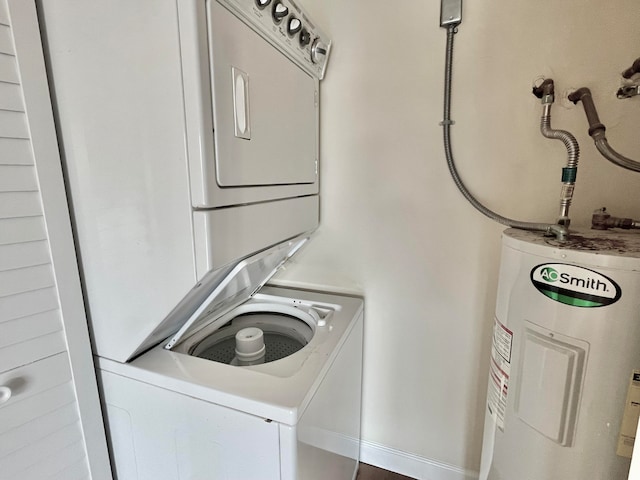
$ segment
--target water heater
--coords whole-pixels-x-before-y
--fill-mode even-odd
[[[640,407],[640,235],[632,232],[619,233],[590,231],[574,232],[566,243],[532,232],[510,229],[504,232],[499,284],[493,333],[480,480],[627,480]]]

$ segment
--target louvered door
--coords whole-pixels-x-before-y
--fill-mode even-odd
[[[35,10],[34,0],[0,0],[0,480],[85,479],[111,479],[81,296],[62,178]]]

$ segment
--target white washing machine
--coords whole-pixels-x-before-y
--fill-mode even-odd
[[[356,475],[359,455],[363,318],[363,302],[359,298],[314,292],[261,286],[307,239],[298,238],[208,274],[139,348],[143,350],[171,331],[167,339],[127,364],[99,357],[98,363],[115,473],[119,480],[151,479],[282,480],[352,480]]]

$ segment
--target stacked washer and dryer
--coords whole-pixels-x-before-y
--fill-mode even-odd
[[[114,471],[118,479],[354,479],[359,458],[363,315],[363,299],[332,294],[264,286],[268,279],[306,243],[319,221],[319,84],[324,75],[331,42],[294,0],[155,0],[95,2],[62,0],[38,4],[82,272],[95,357],[107,423]]]

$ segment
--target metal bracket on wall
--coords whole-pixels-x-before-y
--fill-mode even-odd
[[[446,27],[449,25],[459,25],[462,20],[462,0],[441,0],[441,10],[440,27]]]
[[[625,99],[640,95],[640,84],[638,85],[627,85],[622,87],[617,91],[616,95],[618,99]]]

